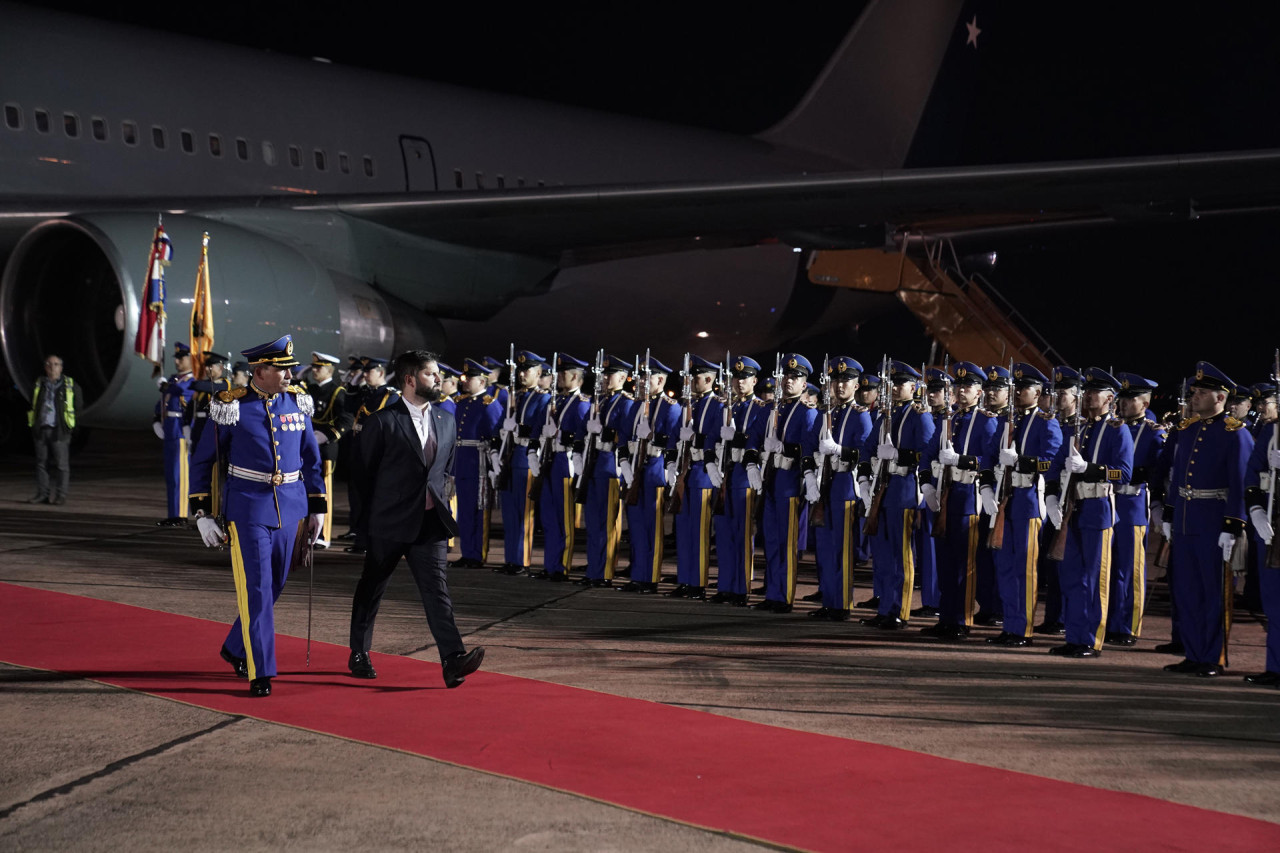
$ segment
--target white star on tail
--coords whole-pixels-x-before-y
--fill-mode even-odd
[[[978,36],[982,31],[977,27],[976,14],[971,21],[965,24],[968,32],[968,36],[966,41],[966,45],[972,45],[976,50],[978,46],[977,42]]]

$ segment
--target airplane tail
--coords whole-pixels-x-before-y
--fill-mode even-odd
[[[856,170],[901,168],[904,164],[937,75],[951,41],[964,31],[958,23],[964,0],[872,0],[827,65],[798,105],[776,125],[757,136],[772,145],[820,154]]]

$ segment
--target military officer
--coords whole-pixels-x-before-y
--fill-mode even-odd
[[[1250,525],[1249,534],[1249,556],[1245,581],[1241,595],[1243,606],[1252,614],[1263,613],[1260,584],[1260,572],[1266,561],[1260,556],[1266,551],[1266,545],[1260,539],[1256,530]],[[1253,411],[1254,417],[1251,431],[1256,443],[1263,441],[1263,437],[1270,434],[1269,425],[1277,419],[1276,386],[1270,382],[1260,382],[1252,386]]]
[[[910,617],[916,561],[915,549],[912,534],[921,500],[919,469],[934,432],[934,421],[927,409],[916,401],[917,390],[923,381],[922,375],[908,364],[896,360],[889,362],[890,398],[877,414],[863,451],[863,459],[858,474],[860,492],[870,521],[874,517],[876,492],[883,492],[874,531],[870,541],[874,574],[880,578],[878,615],[862,620],[862,624],[889,630],[905,627]]]
[[[921,489],[925,499],[919,508],[918,523],[914,533],[922,605],[910,613],[914,617],[937,617],[939,613],[940,593],[938,581],[936,549],[933,532],[933,526],[936,520],[936,509],[928,502],[926,490],[936,458],[936,440],[930,444],[931,452],[924,460],[931,471],[922,471]],[[952,377],[942,368],[930,367],[925,370],[925,402],[933,418],[935,438],[951,413],[953,396]]]
[[[163,440],[165,478],[168,516],[156,524],[162,527],[180,527],[186,525],[188,490],[188,464],[189,448],[184,429],[184,419],[187,407],[194,394],[190,386],[193,379],[190,347],[184,342],[175,342],[173,355],[175,372],[160,383],[160,399],[156,404],[153,428],[157,436]]]
[[[1251,539],[1252,566],[1257,572],[1260,603],[1267,620],[1267,633],[1265,667],[1263,672],[1246,675],[1244,681],[1255,686],[1280,687],[1280,567],[1275,566],[1268,553],[1275,535],[1273,518],[1277,471],[1280,466],[1280,447],[1277,443],[1278,424],[1274,416],[1264,420],[1255,437],[1255,443],[1247,464],[1246,479],[1246,501],[1254,535]],[[1272,386],[1269,393],[1274,397],[1275,390]]]
[[[192,380],[189,387],[193,395],[184,413],[184,424],[190,452],[194,453],[207,422],[210,403],[215,393],[232,389],[231,381],[224,375],[229,359],[223,354],[206,350],[203,355],[205,377]],[[225,466],[215,465],[215,470],[210,474],[212,514],[221,514],[221,496],[225,478]]]
[[[996,452],[997,416],[981,406],[985,373],[982,366],[962,360],[953,366],[955,409],[935,432],[928,458],[932,460],[929,485],[922,486],[925,499],[939,516],[934,522],[943,529],[936,543],[939,590],[939,621],[922,630],[922,634],[946,641],[957,641],[968,635],[973,623],[979,544],[985,533],[978,496],[978,485],[983,471],[992,471]]]
[[[719,441],[725,406],[713,391],[720,366],[692,353],[689,357],[691,400],[683,415],[679,435],[677,476],[684,476],[683,491],[674,520],[677,549],[677,587],[667,595],[705,600],[710,571],[712,531],[716,498],[723,480],[714,464],[714,448]]]
[[[855,398],[856,404],[866,408],[873,421],[880,404],[880,378],[877,374],[863,372]],[[854,523],[856,536],[855,553],[855,565],[865,566],[871,559],[870,541],[865,531],[865,507],[860,501],[857,508],[857,515]],[[876,610],[880,604],[878,592],[873,591],[873,595],[856,606]]]
[[[1063,596],[1060,583],[1058,562],[1049,558],[1052,544],[1056,538],[1058,529],[1052,518],[1042,518],[1040,561],[1038,566],[1045,602],[1045,614],[1042,622],[1033,627],[1034,633],[1050,635],[1062,635],[1066,632],[1062,619]],[[1080,405],[1083,381],[1080,372],[1067,365],[1060,365],[1053,368],[1054,399],[1050,410],[1057,420],[1063,437],[1073,436],[1081,422]],[[1055,479],[1061,473],[1055,470]]]
[[[311,422],[311,399],[300,387],[290,385],[291,368],[298,365],[289,334],[277,340],[242,352],[254,371],[250,387],[218,392],[210,405],[210,428],[206,428],[192,458],[191,505],[202,540],[211,547],[227,542],[231,551],[238,615],[219,653],[239,676],[249,678],[251,697],[269,696],[276,666],[273,606],[285,584],[294,549],[319,537],[327,504],[320,457]],[[210,472],[219,457],[228,463],[225,533],[210,514]]]
[[[1170,482],[1162,526],[1171,543],[1171,594],[1179,616],[1178,633],[1186,656],[1183,661],[1165,666],[1166,671],[1205,677],[1218,676],[1227,665],[1227,646],[1231,612],[1229,564],[1237,537],[1243,531],[1245,474],[1254,443],[1243,422],[1226,414],[1225,407],[1234,385],[1228,377],[1208,362],[1198,362],[1190,400],[1191,415],[1179,424],[1170,467]]]
[[[1132,646],[1141,633],[1146,587],[1146,540],[1150,519],[1150,495],[1148,491],[1148,478],[1154,470],[1167,437],[1166,428],[1146,417],[1157,383],[1133,373],[1121,372],[1115,375],[1120,384],[1118,403],[1120,417],[1133,438],[1133,465],[1129,483],[1114,486],[1116,522],[1112,545],[1111,584],[1105,644]]]
[[[487,393],[488,371],[481,363],[469,358],[464,363],[462,378],[462,398],[453,406],[457,432],[453,473],[457,502],[458,544],[462,555],[449,566],[467,568],[479,568],[487,561],[493,493],[489,475],[491,468],[490,450],[503,418],[503,408]]]
[[[1252,386],[1247,385],[1236,385],[1228,400],[1226,412],[1230,416],[1244,423],[1252,433],[1252,422],[1254,418]]]
[[[247,387],[250,380],[251,372],[247,362],[239,361],[233,365],[231,373],[231,383],[233,387]]]
[[[581,500],[587,547],[586,575],[577,584],[594,587],[612,586],[617,562],[617,553],[621,532],[621,493],[618,466],[618,446],[625,436],[634,401],[624,390],[632,364],[614,355],[602,355],[599,360],[600,372],[594,379],[596,384],[583,441],[583,468],[577,475],[576,491]]]
[[[531,577],[557,582],[567,581],[572,567],[578,514],[574,499],[573,479],[583,466],[582,455],[591,403],[582,393],[588,363],[566,354],[558,354],[554,368],[556,394],[547,407],[537,446],[530,449],[529,462],[535,476],[535,484],[541,489],[542,527],[544,534],[544,568]]]
[[[973,618],[973,624],[981,626],[1003,626],[1003,604],[997,579],[996,553],[989,547],[989,537],[986,532],[979,536],[977,559],[976,599],[978,611]],[[1011,413],[1012,375],[1008,368],[998,365],[986,367],[986,378],[983,385],[984,407],[988,412],[998,417],[1004,416],[1007,420]],[[985,518],[984,529],[990,530],[995,517],[988,512],[980,497],[979,501]]]
[[[456,368],[444,363],[437,363],[440,371],[440,388],[441,398],[437,404],[441,409],[452,414],[456,413],[462,374]]]
[[[828,360],[831,408],[820,416],[816,466],[830,477],[826,492],[822,523],[815,528],[821,607],[810,613],[812,617],[840,621],[848,619],[852,596],[859,500],[855,478],[861,452],[872,430],[870,413],[854,401],[863,367],[858,361],[847,355]]]
[[[722,514],[715,518],[717,562],[717,591],[710,601],[746,606],[753,576],[755,508],[763,484],[760,463],[760,451],[770,410],[769,406],[754,394],[760,368],[759,363],[746,356],[738,356],[731,361],[732,404],[721,412],[720,440],[717,445],[717,461],[707,464],[710,479],[724,478],[724,502]]]
[[[340,442],[349,432],[354,422],[355,414],[348,405],[346,388],[334,375],[341,361],[335,356],[320,352],[312,352],[311,374],[306,389],[312,400],[313,411],[312,424],[320,450],[328,506],[325,515],[325,527],[315,544],[316,548],[327,548],[331,542],[333,510],[333,474],[338,462]]]
[[[543,426],[550,394],[537,386],[545,363],[542,357],[528,350],[520,350],[515,353],[515,373],[511,380],[511,402],[495,443],[497,447],[493,461],[500,478],[498,492],[501,500],[504,536],[504,564],[494,570],[504,574],[515,575],[526,573],[531,568],[534,527],[534,504],[536,497],[529,494],[533,476],[529,466],[529,450]]]

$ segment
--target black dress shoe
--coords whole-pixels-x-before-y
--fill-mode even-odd
[[[873,596],[856,605],[858,608],[873,609],[878,609],[880,601],[879,596]]]
[[[589,587],[593,585],[596,579],[593,579],[588,577],[584,577],[576,581],[573,581],[574,585],[585,587]]]
[[[1258,686],[1267,686],[1272,687],[1280,685],[1280,672],[1268,671],[1247,675],[1242,679],[1247,683]]]
[[[477,647],[468,652],[453,654],[443,662],[442,673],[446,687],[452,689],[463,683],[466,676],[478,670],[483,660],[485,652],[484,647]]]
[[[878,614],[871,617],[866,617],[859,620],[860,624],[870,627],[879,628],[886,617]]]
[[[616,588],[619,592],[630,593],[639,592],[641,588],[642,584],[634,581],[629,581]]]
[[[912,610],[909,614],[913,617],[928,618],[936,618],[939,614],[938,609],[927,605]]]
[[[1103,641],[1108,645],[1127,646],[1132,646],[1136,644],[1136,639],[1133,635],[1120,632],[1107,632]]]
[[[1067,643],[1062,645],[1051,647],[1048,651],[1050,655],[1071,657],[1074,653],[1078,649],[1083,647],[1078,644],[1071,643]]]
[[[993,645],[1007,645],[1008,641],[1014,638],[1014,635],[1007,632],[1002,631],[999,635],[986,638],[985,643]]]
[[[1170,642],[1156,645],[1153,650],[1157,653],[1161,654],[1184,655],[1185,649],[1182,643],[1176,640]]]
[[[1033,645],[1033,640],[1028,637],[1011,634],[1009,634],[1007,640],[1001,645],[1011,648],[1019,648]]]
[[[673,589],[663,594],[668,597],[679,598],[685,598],[691,588],[688,584],[679,584]]]
[[[954,626],[938,622],[920,629],[920,634],[925,637],[938,638],[949,628]]]
[[[1003,619],[1001,615],[992,613],[979,612],[974,618],[974,624],[985,627],[998,627],[1003,625]]]
[[[831,609],[826,607],[822,607],[810,612],[807,615],[808,618],[821,619],[826,619],[831,611]]]
[[[1210,678],[1220,676],[1224,668],[1216,664],[1210,664],[1206,663],[1197,665],[1197,667],[1192,673],[1194,676],[1202,678]]]
[[[551,582],[568,582],[568,576],[566,572],[556,572],[554,573],[549,573],[547,579]]]
[[[1063,655],[1070,658],[1087,658],[1100,657],[1103,651],[1085,645],[1076,645],[1074,649]]]
[[[220,650],[220,657],[225,661],[231,665],[234,672],[237,677],[244,678],[248,677],[247,659],[235,656],[224,646]]]
[[[704,587],[698,586],[690,586],[684,598],[691,600],[706,600],[707,596]]]
[[[802,597],[802,600],[808,602],[820,602],[822,599],[822,594],[821,590],[819,590]]]
[[[639,594],[644,595],[657,594],[659,590],[659,584],[656,582],[638,583],[637,585],[639,588],[635,591]]]
[[[1176,663],[1165,665],[1162,671],[1181,674],[1188,674],[1192,672],[1197,668],[1198,664],[1189,660],[1184,660]]]
[[[718,591],[707,600],[713,603],[722,604],[731,602],[734,598],[733,594],[721,591]]]
[[[483,563],[479,560],[472,558],[459,558],[459,559],[452,561],[448,564],[450,568],[477,568],[482,567]]]
[[[255,679],[250,682],[249,689],[250,696],[256,698],[266,697],[271,695],[272,690],[270,677],[263,677]]]
[[[510,576],[515,576],[525,573],[526,569],[524,566],[510,563],[506,563],[493,569],[494,572]]]
[[[734,606],[741,607],[748,607],[749,597],[745,592],[740,594],[734,594],[730,603]]]
[[[535,572],[531,571],[527,573],[529,578],[542,580],[550,580],[551,575],[546,569]]]
[[[373,667],[368,653],[361,651],[351,651],[348,662],[348,666],[351,676],[364,679],[375,679],[377,675],[376,671]]]
[[[900,630],[908,627],[908,621],[892,615],[885,615],[880,623],[876,627],[882,630]]]
[[[750,606],[752,609],[767,612],[776,612],[776,608],[783,605],[783,603],[767,599],[765,599]]]
[[[969,626],[952,624],[943,626],[937,635],[937,639],[947,642],[961,642],[969,635]]]
[[[1056,635],[1060,636],[1065,634],[1065,627],[1063,623],[1058,621],[1047,621],[1033,627],[1034,633],[1048,635]]]
[[[590,586],[594,588],[606,588],[613,587],[614,581],[610,579],[600,578],[596,578],[594,579],[590,579]]]

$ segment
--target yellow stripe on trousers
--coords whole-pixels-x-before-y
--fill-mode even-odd
[[[1223,643],[1218,662],[1219,666],[1226,666],[1230,663],[1228,649],[1232,622],[1232,614],[1234,603],[1234,589],[1232,573],[1229,565],[1224,562],[1222,570],[1223,582]]]
[[[788,500],[788,530],[786,544],[786,564],[787,570],[785,603],[793,604],[796,582],[796,576],[798,556],[798,543],[799,533],[798,529],[800,497],[793,497]]]
[[[1025,622],[1024,637],[1032,638],[1037,598],[1038,574],[1038,565],[1042,520],[1038,518],[1028,519],[1027,538],[1027,552],[1025,570],[1025,587],[1024,602]],[[1105,623],[1105,608],[1103,619]]]
[[[185,518],[189,513],[189,471],[188,464],[189,442],[184,438],[180,440],[178,462],[179,460],[179,474],[178,515]]]
[[[322,535],[325,542],[331,542],[333,511],[333,460],[323,460],[322,466],[326,495],[326,514]]]
[[[715,490],[708,488],[700,489],[701,493],[700,505],[701,509],[698,550],[699,579],[698,585],[704,587],[708,585],[710,555],[712,516],[712,496]]]
[[[915,569],[914,564],[913,537],[916,510],[912,508],[902,509],[903,515],[903,521],[901,551],[903,570],[903,582],[900,607],[899,618],[905,621],[909,619],[912,602]]]
[[[523,521],[523,540],[521,544],[523,565],[529,567],[532,563],[532,550],[534,530],[533,522],[534,516],[534,500],[528,496],[531,489],[533,476],[531,471],[526,471],[526,482],[522,491],[524,496]]]
[[[248,668],[248,677],[252,682],[256,677],[256,666],[250,636],[250,616],[248,602],[247,578],[245,572],[240,540],[235,522],[230,522],[229,527],[229,539],[232,562],[233,577],[236,594],[236,604],[241,626],[242,636]]]
[[[652,545],[652,562],[649,568],[649,582],[656,583],[661,580],[661,569],[664,553],[663,505],[665,500],[665,490],[657,489],[654,494],[653,509],[654,537]]]
[[[1140,637],[1145,603],[1146,579],[1145,580],[1146,552],[1145,544],[1148,530],[1147,526],[1134,526],[1133,563],[1131,574],[1132,582],[1132,606],[1130,626],[1131,634],[1135,637]]]
[[[743,536],[743,556],[742,563],[745,576],[744,581],[748,594],[754,579],[754,497],[755,493],[753,489],[747,489],[745,494],[744,507]]]
[[[575,521],[575,504],[573,498],[574,493],[571,478],[562,478],[562,529],[564,541],[564,546],[561,557],[561,562],[567,573],[572,567],[572,559],[574,551]]]
[[[619,481],[615,478],[609,479],[606,509],[606,550],[604,570],[605,579],[612,580],[615,573],[621,530],[620,497]]]
[[[847,610],[851,607],[854,570],[854,542],[856,535],[854,528],[855,513],[859,501],[855,500],[845,501],[843,511],[843,525],[841,533],[841,547],[840,560],[842,609]]]
[[[1109,601],[1111,565],[1111,551],[1114,529],[1105,529],[1102,533],[1099,580],[1100,617],[1098,626],[1096,630],[1093,647],[1097,649],[1101,649],[1105,634]]]
[[[981,531],[980,514],[969,515],[968,536],[965,571],[964,616],[964,626],[973,627],[974,608],[976,595],[976,577],[977,573],[976,560]]]

